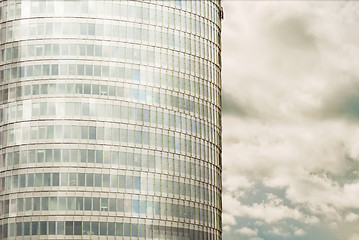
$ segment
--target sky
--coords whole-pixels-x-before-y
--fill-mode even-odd
[[[223,145],[223,240],[278,240],[282,239],[331,240],[359,240],[359,55],[359,2],[348,1],[256,1],[223,0],[224,18],[222,25],[222,67]]]

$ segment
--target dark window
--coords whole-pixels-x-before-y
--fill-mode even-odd
[[[47,222],[45,221],[41,221],[40,224],[40,235],[47,235]]]
[[[25,222],[24,225],[24,235],[27,236],[25,235],[30,235],[30,222]]]
[[[38,235],[38,222],[32,222],[32,235]]]
[[[116,223],[116,236],[123,236],[123,223]]]
[[[131,224],[132,236],[133,237],[137,237],[138,235],[138,225],[136,224]]]
[[[92,222],[91,225],[92,231],[92,235],[98,235],[98,222]]]
[[[19,223],[17,223],[16,226],[16,232],[17,230],[16,236],[22,236],[22,231],[23,223],[21,222]]]
[[[74,235],[82,235],[82,222],[78,221],[75,221],[74,224]]]
[[[52,186],[59,186],[59,173],[53,173],[52,180]]]
[[[131,224],[129,223],[124,223],[124,236],[131,236]]]
[[[100,225],[100,235],[107,235],[107,223],[105,222],[101,222]]]
[[[51,235],[55,235],[56,233],[55,229],[56,231],[55,224],[57,222],[51,221],[49,222],[48,223],[49,227],[49,231],[48,234]]]
[[[73,235],[74,229],[73,222],[71,221],[66,221],[66,229],[65,231],[66,235]]]

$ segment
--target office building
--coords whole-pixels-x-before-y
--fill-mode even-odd
[[[0,2],[0,145],[0,239],[166,239],[221,240],[221,116],[220,95],[221,91],[220,62],[221,7],[219,0],[190,1],[186,0],[155,1],[85,0],[9,0]]]

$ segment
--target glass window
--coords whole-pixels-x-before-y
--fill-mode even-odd
[[[84,208],[83,203],[83,198],[81,197],[76,197],[76,210],[83,210],[83,206]]]
[[[33,211],[39,211],[40,209],[40,197],[34,197],[33,200]]]
[[[116,211],[116,205],[115,202],[116,204],[115,200],[117,199],[111,198],[109,200],[109,211]]]
[[[75,197],[67,197],[67,210],[75,210]]]
[[[54,162],[60,162],[61,158],[61,150],[59,149],[54,149]],[[53,129],[52,131],[52,139],[53,137]],[[48,135],[49,133],[49,127],[48,129]],[[48,137],[49,139],[49,134]]]
[[[95,45],[95,56],[100,57],[102,57],[102,46],[100,45]]]
[[[89,84],[84,84],[84,94],[91,94],[91,85]]]
[[[133,199],[132,202],[132,211],[133,213],[137,213],[138,215],[139,211],[139,200],[137,200]]]
[[[48,224],[48,231],[49,229],[48,234],[51,235],[55,235],[56,233],[55,229],[56,230],[55,222],[56,223],[55,221],[49,221]]]
[[[94,36],[95,34],[95,24],[91,23],[89,23],[88,26],[88,35],[90,35]]]
[[[94,163],[95,161],[95,151],[93,150],[88,150],[88,162],[90,163]]]
[[[21,188],[26,187],[26,174],[21,174],[20,177],[20,186]]]
[[[45,221],[41,221],[40,224],[40,235],[47,235],[47,222]]]
[[[20,223],[16,223],[16,230],[17,228],[16,232],[16,236],[22,236],[22,232],[23,224],[21,221]]]
[[[108,211],[108,199],[106,198],[101,198],[101,211]]]
[[[99,86],[97,85],[92,85],[92,94],[97,95],[99,94]]]
[[[59,210],[66,210],[66,197],[59,197]]]
[[[83,235],[91,235],[90,226],[90,222],[86,221],[85,221],[81,224],[83,224]]]
[[[36,56],[42,56],[43,54],[43,45],[35,45],[36,52]]]
[[[86,23],[80,23],[80,34],[83,35],[87,35],[87,29],[88,27]]]
[[[96,163],[103,163],[103,151],[99,150],[96,150]]]
[[[141,181],[140,177],[138,177],[134,176],[134,181],[133,179],[134,182],[134,186],[132,187],[136,190],[141,190]]]
[[[86,152],[88,152],[84,149],[80,149],[80,161],[82,162],[86,162],[87,158],[86,160]]]
[[[38,235],[38,226],[39,228],[38,222],[32,222],[32,235]]]
[[[65,223],[61,221],[60,221],[58,222],[57,223],[57,235],[64,235],[64,229]]]
[[[77,186],[77,173],[69,173],[70,182],[70,186]]]
[[[86,65],[86,75],[88,76],[92,76],[93,74],[93,66],[91,65]]]
[[[88,127],[86,126],[81,126],[81,138],[84,139],[88,139]]]
[[[85,197],[85,210],[90,211],[92,210],[92,198],[88,197]]]
[[[132,235],[131,233],[132,237],[137,237],[138,235],[138,224],[131,224],[131,229]]]
[[[73,235],[73,231],[74,233],[73,228],[74,228],[73,223],[72,221],[66,221],[65,230],[66,235]]]
[[[78,64],[77,67],[77,75],[84,75],[84,65],[82,64]]]
[[[92,235],[98,235],[99,234],[98,223],[99,222],[91,222]]]
[[[123,228],[124,232],[124,236],[129,236],[127,237],[131,236],[131,224],[129,223],[124,223],[124,230]]]
[[[32,210],[32,199],[30,196],[29,198],[25,198],[25,211],[29,211]]]
[[[54,75],[58,75],[58,65],[56,64],[52,64],[51,67],[51,74]],[[54,84],[53,86],[55,86]]]
[[[80,24],[80,23],[75,22],[71,22],[71,34],[73,35],[77,35],[79,34]],[[71,9],[76,9],[75,6]]]
[[[52,47],[52,51],[54,56],[59,56],[60,54],[60,45],[58,44],[53,44]]]
[[[52,210],[57,210],[57,197],[50,197],[49,204],[49,209]]]
[[[108,174],[103,174],[103,187],[108,187],[106,188],[110,187],[110,175]]]
[[[25,222],[24,225],[24,235],[26,236],[30,235],[30,222]]]
[[[38,187],[43,186],[43,182],[42,180],[43,174],[41,173],[36,173],[35,176],[35,187]]]
[[[61,186],[68,186],[68,173],[61,173]]]
[[[91,173],[87,173],[86,176],[86,186],[91,186],[92,188],[93,184],[93,174]]]
[[[83,173],[78,173],[78,186],[85,186],[85,174]]]
[[[87,47],[87,56],[94,56],[94,47],[95,49],[94,45],[90,44],[88,44]]]
[[[74,235],[82,235],[82,222],[78,221],[75,221],[74,224]]]
[[[116,236],[123,236],[123,223],[116,223]]]
[[[115,223],[111,222],[106,223],[108,224],[108,230],[107,228],[108,232],[108,236],[114,236],[115,232]]]
[[[107,235],[107,223],[105,222],[101,222],[100,225],[100,235],[104,235],[103,236]]]
[[[44,186],[51,186],[51,174],[49,173],[44,173]]]
[[[42,197],[41,206],[42,209],[40,210],[48,210],[49,208],[49,198],[47,197]]]
[[[74,64],[69,64],[68,67],[68,74],[71,75],[76,75],[76,67],[78,67]]]
[[[95,176],[95,187],[102,187],[102,175],[100,174],[94,174]]]

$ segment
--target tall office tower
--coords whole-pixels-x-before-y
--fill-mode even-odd
[[[87,0],[5,0],[0,2],[0,40],[1,139],[0,160],[0,239],[166,239],[221,240],[221,162],[220,51],[221,9],[219,0],[190,1],[186,0],[153,1]]]

